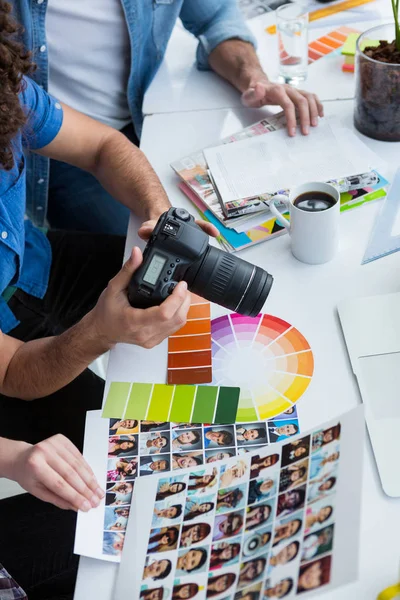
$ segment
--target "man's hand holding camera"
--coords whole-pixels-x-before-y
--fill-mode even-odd
[[[127,296],[127,289],[133,274],[142,263],[142,254],[139,248],[134,247],[130,257],[123,266],[121,270],[109,283],[107,287],[101,295],[96,306],[92,312],[93,325],[97,336],[104,341],[105,348],[110,348],[118,342],[133,344],[148,348],[152,348],[179,329],[185,324],[190,304],[190,294],[187,290],[186,282],[181,281],[176,287],[171,295],[160,305],[145,309],[134,308],[129,304]],[[150,235],[152,230],[146,222]]]

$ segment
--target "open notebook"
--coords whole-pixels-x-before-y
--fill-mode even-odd
[[[338,310],[354,374],[356,375],[365,410],[366,421],[383,489],[387,495],[400,498],[400,472],[398,464],[400,453],[400,389],[399,384],[400,362],[400,293],[391,294],[345,300],[339,305]]]

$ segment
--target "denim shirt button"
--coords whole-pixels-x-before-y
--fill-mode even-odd
[[[41,45],[39,49],[41,53],[45,52],[46,50],[46,45]]]
[[[44,183],[44,179],[43,178],[39,178],[41,179],[38,179],[37,183],[39,184],[43,184]]]
[[[56,109],[61,110],[61,108],[62,108],[60,103],[56,102],[55,105],[54,105]]]
[[[37,4],[41,5],[44,1],[45,0],[37,0]]]
[[[8,233],[6,231],[2,231],[1,236],[2,239],[4,240],[8,238]]]

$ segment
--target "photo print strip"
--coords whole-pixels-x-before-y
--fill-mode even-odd
[[[85,434],[84,456],[97,474],[97,479],[104,482],[104,488],[108,489],[107,505],[103,502],[100,509],[79,516],[79,533],[77,534],[79,554],[119,562],[121,557],[125,532],[123,517],[119,519],[118,530],[110,528],[110,519],[114,519],[116,524],[119,514],[110,512],[123,505],[124,509],[130,507],[129,489],[125,495],[120,489],[116,498],[110,488],[120,483],[134,483],[136,478],[153,476],[173,470],[174,474],[186,468],[202,465],[208,465],[256,450],[260,451],[269,445],[277,433],[281,439],[289,439],[299,432],[297,409],[294,405],[274,421],[229,425],[203,425],[199,423],[154,421],[140,421],[136,419],[102,419],[100,410],[88,412]],[[117,531],[119,535],[108,535]]]
[[[239,387],[227,387],[192,385],[174,385],[143,383],[111,382],[102,415],[105,418],[135,419],[139,420],[210,423],[231,423],[236,420],[240,391]]]
[[[115,592],[117,597],[177,600],[182,598],[205,599],[265,600],[269,598],[308,598],[314,591],[325,592],[356,579],[358,568],[358,549],[364,428],[363,407],[358,407],[321,427],[294,439],[221,462],[184,470],[177,475],[166,474],[138,480]],[[282,466],[282,458],[301,448],[305,448],[290,465]],[[155,519],[161,515],[167,520],[154,529]]]
[[[211,307],[209,302],[195,294],[191,294],[191,302],[185,326],[168,338],[168,367],[167,380],[168,384],[199,384],[210,383],[212,379],[211,325]]]

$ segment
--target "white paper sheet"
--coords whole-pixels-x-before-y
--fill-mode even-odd
[[[357,579],[364,424],[363,407],[359,407],[320,427],[298,437],[299,445],[288,442],[215,465],[142,479],[137,483],[114,598],[146,599],[154,596],[163,600],[180,597],[183,585],[193,600],[234,598],[240,600],[252,590],[254,600],[282,595],[266,594],[284,581],[291,589],[285,596],[307,598]],[[307,471],[302,480],[287,485],[287,471],[305,463]],[[218,551],[222,542],[237,552],[232,561],[219,563]],[[206,594],[219,575],[225,576],[225,587],[218,593]],[[258,482],[274,482],[264,496],[253,498]],[[236,530],[232,533],[219,524],[235,513]],[[155,511],[179,507],[179,516],[157,516]],[[199,487],[198,477],[208,472],[215,477],[203,488]],[[194,516],[189,513],[204,504],[214,504],[212,509]],[[295,493],[305,499],[294,508],[287,496]],[[293,450],[300,446],[308,448],[308,452],[293,460]],[[161,570],[157,577],[146,568],[155,560]],[[190,568],[177,561],[192,550]],[[264,505],[263,521],[257,522],[258,516],[251,511]],[[273,455],[272,465],[260,467],[260,459]],[[226,499],[230,492],[236,503],[226,507],[227,499],[221,504],[221,493]],[[198,540],[191,539],[187,528],[196,525]],[[250,562],[262,571],[250,576]],[[204,564],[199,563],[200,553],[208,555]],[[171,537],[172,529],[178,530],[176,540]],[[168,488],[180,481],[180,488]],[[281,542],[276,539],[278,530],[282,537]],[[289,554],[288,546],[292,546],[291,561]],[[279,554],[279,564],[273,562]],[[166,490],[172,494],[165,499]],[[215,562],[211,567],[210,554]],[[172,542],[165,542],[165,534]]]
[[[275,192],[280,189],[287,189],[306,182],[323,181],[370,171],[382,167],[382,161],[366,146],[358,138],[351,130],[343,127],[334,120],[321,119],[318,128],[312,128],[309,136],[302,136],[299,131],[292,139],[284,129],[243,140],[210,148],[204,150],[204,154],[220,194],[224,202]]]

